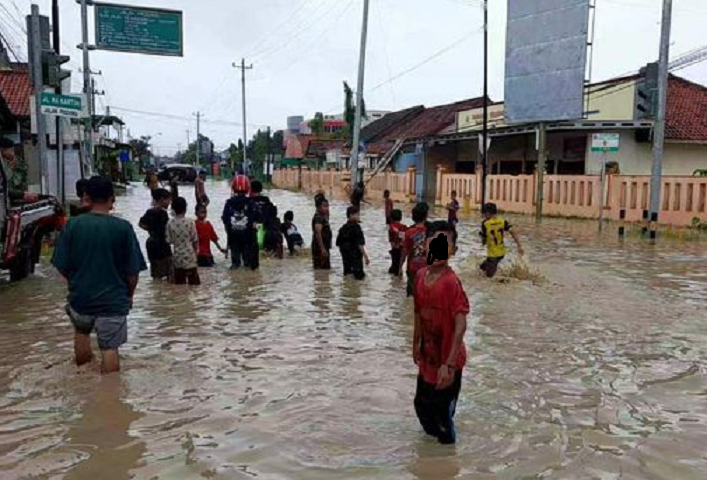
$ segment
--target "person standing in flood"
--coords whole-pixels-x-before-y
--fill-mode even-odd
[[[248,194],[250,190],[250,183],[246,175],[237,175],[232,183],[233,196],[226,202],[222,215],[222,220],[228,236],[228,246],[231,256],[231,270],[238,270],[241,266],[250,267],[249,249],[253,249],[252,242],[257,242],[255,235],[252,201]]]
[[[448,211],[448,222],[456,226],[458,223],[458,212],[460,209],[460,205],[457,199],[457,194],[456,190],[451,190],[451,200],[449,204],[447,204],[446,208]]]
[[[462,380],[462,372],[467,358],[464,337],[467,327],[467,316],[470,311],[470,304],[461,282],[447,262],[456,253],[457,233],[453,225],[444,221],[438,221],[430,224],[426,234],[427,265],[421,269],[415,279],[413,353],[413,359],[419,370],[414,405],[420,423],[427,434],[437,438],[441,444],[454,444],[456,440],[454,418]]]
[[[406,230],[402,247],[403,247],[400,265],[399,276],[402,278],[403,267],[407,264],[407,296],[409,297],[414,295],[415,276],[419,270],[425,266],[426,258],[426,242],[427,222],[429,207],[426,203],[422,202],[417,204],[412,211],[412,216],[414,224]]]
[[[393,201],[390,197],[390,190],[385,190],[383,195],[385,204],[385,213],[386,225],[390,225],[392,222],[392,218],[391,218],[394,207]]]
[[[357,184],[351,193],[350,198],[351,205],[359,209],[360,210],[362,202],[366,203],[364,199],[365,195],[365,186],[364,182],[358,182]]]
[[[331,270],[330,251],[332,244],[332,233],[329,221],[329,202],[323,194],[318,194],[315,198],[316,211],[312,220],[312,228],[313,234],[311,251],[312,251],[313,266],[315,270]]]
[[[149,236],[146,243],[146,248],[150,266],[151,277],[154,279],[171,279],[172,275],[172,251],[170,246],[166,239],[166,227],[169,220],[169,215],[167,211],[171,202],[171,196],[168,190],[159,188],[152,191],[152,195],[155,205],[146,211],[139,221],[139,227],[148,232]]]
[[[206,188],[205,184],[206,178],[206,170],[200,170],[196,179],[195,180],[195,198],[197,206],[202,205],[208,208],[210,200],[206,193]]]
[[[179,285],[200,285],[200,280],[197,267],[197,257],[199,246],[199,240],[194,219],[186,219],[187,202],[183,197],[178,197],[172,201],[172,207],[175,214],[174,218],[170,219],[166,229],[166,239],[174,247],[174,268],[173,283]]]
[[[66,311],[75,329],[74,346],[76,365],[81,366],[93,360],[90,335],[95,329],[102,358],[102,373],[119,372],[120,366],[118,349],[127,341],[127,316],[132,306],[140,272],[147,269],[134,229],[129,222],[111,215],[115,199],[112,181],[104,177],[92,177],[87,185],[86,194],[91,204],[91,211],[70,220],[59,237],[51,263],[67,281],[69,290]]]
[[[174,171],[170,173],[169,185],[172,199],[175,199],[179,197],[179,176],[178,172]]]
[[[337,236],[336,244],[340,251],[343,263],[344,276],[353,275],[355,279],[362,280],[365,278],[364,265],[364,259],[367,266],[371,263],[365,248],[365,237],[360,225],[360,221],[359,210],[352,206],[347,208],[347,222],[340,229]]]

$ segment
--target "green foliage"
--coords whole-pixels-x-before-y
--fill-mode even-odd
[[[130,146],[132,147],[135,157],[139,159],[140,161],[144,161],[151,157],[150,145],[151,137],[149,136],[142,136],[138,139],[134,139],[130,140]]]
[[[12,174],[9,180],[9,186],[11,190],[26,191],[28,187],[28,172],[27,163],[24,158],[18,156],[16,159],[16,165],[12,170]]]
[[[351,142],[352,142],[354,124],[355,122],[355,117],[356,107],[354,99],[354,94],[353,90],[346,81],[343,82],[344,88],[344,119],[347,124],[344,130],[345,136],[341,137]],[[367,118],[366,106],[365,105],[365,99],[362,102],[362,113],[361,111],[362,118]]]
[[[324,116],[322,112],[316,112],[314,119],[309,122],[309,127],[315,136],[319,136],[323,134],[324,130]]]

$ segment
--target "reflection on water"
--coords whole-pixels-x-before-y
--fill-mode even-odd
[[[130,320],[130,340],[123,350],[122,375],[103,378],[93,369],[72,366],[72,330],[62,311],[65,286],[49,266],[40,266],[37,275],[19,284],[0,283],[0,479],[9,478],[263,478],[302,479],[605,478],[707,478],[707,406],[707,313],[707,244],[665,240],[653,245],[633,239],[619,242],[610,228],[600,237],[594,222],[547,220],[540,228],[521,216],[512,219],[523,232],[532,265],[548,280],[537,285],[515,280],[488,282],[475,271],[483,254],[472,218],[463,220],[455,265],[474,305],[466,340],[471,351],[458,410],[459,445],[443,449],[420,434],[412,405],[415,371],[411,358],[412,311],[399,280],[388,277],[387,238],[380,208],[367,208],[362,216],[373,263],[364,282],[342,278],[339,255],[334,253],[332,274],[312,271],[310,256],[263,261],[260,272],[231,272],[222,256],[215,269],[201,271],[203,286],[191,289],[142,279]],[[308,243],[313,200],[300,194],[275,190],[271,195],[282,211],[290,209]],[[137,187],[119,200],[116,213],[134,222],[149,204],[147,191]],[[211,220],[222,235],[219,210],[228,192],[225,185],[213,184]],[[345,221],[345,204],[332,202],[332,223],[335,229]]]

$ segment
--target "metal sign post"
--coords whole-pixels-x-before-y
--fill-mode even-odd
[[[603,133],[592,135],[591,151],[595,153],[602,153],[602,160],[600,178],[600,197],[599,206],[600,210],[599,215],[599,232],[603,230],[604,213],[606,202],[606,169],[608,157],[608,153],[618,153],[620,146],[620,134],[616,133]]]
[[[34,110],[33,114],[35,118],[37,139],[37,146],[39,162],[38,162],[40,174],[40,192],[43,194],[49,194],[49,181],[47,160],[46,156],[47,152],[47,148],[46,127],[40,103],[40,99],[43,89],[42,62],[42,41],[39,8],[36,4],[31,5],[31,15],[27,17],[30,40],[29,44],[30,50],[29,58],[31,67],[32,88],[34,97]]]

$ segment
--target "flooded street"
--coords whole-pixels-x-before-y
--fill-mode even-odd
[[[35,276],[15,285],[0,279],[0,478],[137,479],[449,479],[536,478],[571,479],[705,479],[707,472],[707,241],[660,240],[656,246],[634,238],[619,243],[612,226],[599,237],[595,222],[548,219],[540,228],[528,217],[510,217],[519,228],[531,261],[547,280],[537,284],[505,277],[491,283],[476,273],[484,252],[478,240],[476,219],[462,218],[459,252],[453,263],[473,303],[466,340],[470,352],[457,414],[458,446],[442,447],[423,435],[413,409],[416,369],[411,357],[412,303],[405,298],[403,284],[388,275],[388,245],[382,210],[376,205],[363,210],[362,219],[372,263],[364,282],[343,278],[340,256],[334,252],[332,273],[312,271],[310,256],[263,261],[259,272],[231,271],[221,255],[214,270],[201,270],[202,287],[190,288],[155,282],[143,273],[129,321],[129,342],[122,350],[122,374],[103,377],[93,368],[77,369],[73,363],[73,330],[64,313],[65,288],[61,278],[45,261]],[[303,194],[277,190],[268,192],[281,214],[293,209],[298,227],[309,244],[313,200]],[[149,191],[138,186],[117,200],[117,214],[135,224],[149,204]],[[225,183],[209,184],[210,219],[223,238],[220,213],[229,192]],[[345,220],[345,203],[332,201],[331,220],[335,232]],[[192,212],[193,192],[185,185],[183,191]],[[137,232],[144,250],[145,232]]]

